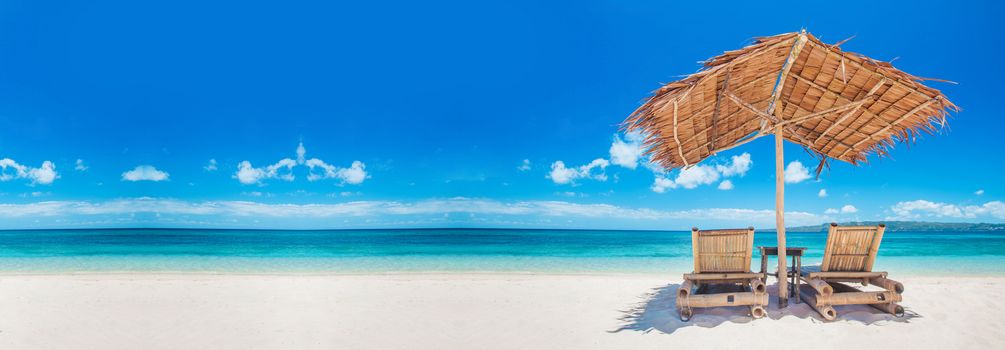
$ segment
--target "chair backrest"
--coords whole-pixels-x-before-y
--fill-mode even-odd
[[[871,272],[886,226],[882,224],[875,226],[854,226],[840,227],[836,224],[832,223],[829,230],[821,271],[860,272]]]
[[[740,273],[749,272],[753,246],[754,231],[752,227],[745,229],[700,230],[696,228],[692,229],[692,243],[695,273],[719,272],[724,273],[735,272]]]

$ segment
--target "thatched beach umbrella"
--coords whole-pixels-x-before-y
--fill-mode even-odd
[[[831,158],[858,165],[872,153],[883,157],[898,142],[911,142],[919,131],[933,132],[945,125],[948,111],[959,111],[941,92],[919,83],[929,79],[916,77],[896,69],[891,64],[839,49],[840,43],[829,45],[803,31],[756,39],[754,44],[738,50],[726,52],[705,62],[702,70],[681,80],[664,85],[626,120],[624,126],[627,131],[642,131],[646,136],[644,144],[652,161],[667,170],[690,167],[719,152],[736,147],[768,134],[775,135],[776,169],[776,213],[779,276],[785,276],[784,177],[783,139],[801,145],[819,160],[817,175]],[[786,278],[778,278],[780,306],[787,305],[788,292]]]

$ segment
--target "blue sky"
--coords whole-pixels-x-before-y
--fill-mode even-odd
[[[272,228],[446,227],[517,227],[679,229],[694,226],[773,226],[773,141],[767,137],[708,160],[702,173],[655,173],[634,155],[633,135],[617,135],[618,125],[654,88],[700,68],[696,62],[746,44],[754,37],[806,29],[828,43],[858,35],[842,48],[888,61],[911,74],[957,81],[959,85],[932,83],[963,109],[940,135],[921,137],[914,146],[897,146],[890,159],[875,159],[860,168],[837,162],[818,181],[810,178],[786,186],[789,224],[815,224],[829,221],[906,219],[981,222],[1005,222],[1001,175],[1004,122],[997,107],[1005,68],[995,63],[1003,54],[1003,5],[991,2],[844,3],[839,7],[801,2],[720,6],[712,11],[698,3],[595,1],[557,2],[444,2],[402,3],[134,1],[55,2],[5,1],[0,9],[0,135],[0,228],[85,227],[249,227]],[[797,146],[787,145],[786,158],[812,168],[812,159]],[[795,180],[800,167],[789,164]]]

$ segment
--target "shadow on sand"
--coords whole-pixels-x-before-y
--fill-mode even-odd
[[[619,318],[623,325],[609,332],[619,332],[628,330],[646,333],[654,331],[670,334],[681,328],[690,327],[711,328],[727,322],[737,323],[768,322],[786,317],[794,317],[816,323],[828,323],[813,309],[805,303],[794,303],[795,299],[790,300],[789,306],[783,310],[779,309],[777,303],[777,286],[768,286],[770,302],[766,319],[756,320],[751,318],[748,307],[721,307],[696,309],[693,318],[688,322],[684,322],[679,319],[679,313],[675,305],[675,296],[681,284],[670,284],[655,289],[640,296],[641,301],[627,310],[621,310],[623,316]],[[835,306],[838,313],[838,319],[830,322],[853,322],[867,325],[886,322],[898,322],[909,323],[912,319],[922,317],[905,306],[905,315],[899,318],[864,305]]]

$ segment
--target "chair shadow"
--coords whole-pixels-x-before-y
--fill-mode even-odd
[[[681,284],[669,284],[664,286],[655,288],[639,297],[640,301],[626,310],[618,310],[623,313],[619,320],[622,324],[616,329],[608,332],[615,333],[628,330],[646,333],[654,331],[671,334],[681,328],[690,327],[711,328],[728,322],[735,323],[768,322],[790,316],[816,323],[849,322],[871,325],[889,322],[908,323],[913,319],[923,317],[905,306],[905,315],[899,318],[865,305],[835,306],[839,317],[834,321],[826,321],[812,308],[804,302],[795,303],[795,299],[791,299],[787,308],[779,310],[777,296],[777,285],[768,286],[769,299],[768,314],[764,319],[754,320],[750,315],[749,308],[745,306],[704,308],[696,309],[690,321],[686,322],[681,321],[675,303],[675,297]]]

